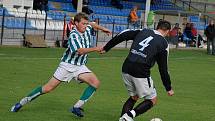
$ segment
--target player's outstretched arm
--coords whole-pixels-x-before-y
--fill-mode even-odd
[[[94,22],[89,22],[89,23],[94,29],[103,31],[105,33],[108,35],[111,35],[112,33],[110,30],[102,26],[101,26]]]
[[[134,40],[134,39],[136,36],[141,30],[133,30],[127,29],[123,31],[118,34],[107,43],[106,44],[103,48],[104,51],[107,52],[116,45],[124,41],[133,40]]]

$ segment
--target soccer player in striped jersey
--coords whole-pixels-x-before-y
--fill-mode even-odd
[[[11,108],[11,112],[16,112],[20,110],[24,105],[40,96],[40,95],[48,93],[53,90],[62,82],[69,82],[73,79],[79,82],[83,82],[89,85],[84,91],[82,95],[75,105],[70,109],[71,112],[77,116],[82,117],[84,116],[82,111],[82,107],[94,93],[97,89],[99,86],[100,82],[97,78],[95,74],[89,69],[86,67],[88,53],[93,52],[99,52],[101,49],[101,47],[94,47],[90,48],[90,40],[92,36],[91,29],[92,29],[91,25],[96,29],[101,30],[107,34],[111,34],[111,32],[107,29],[94,23],[89,23],[88,20],[88,16],[84,13],[78,13],[74,18],[74,20],[75,28],[71,31],[70,36],[68,42],[68,47],[65,51],[62,58],[60,63],[53,76],[45,85],[41,86],[38,87],[31,91],[27,96],[22,99]]]
[[[168,55],[168,44],[166,39],[164,38],[168,33],[171,27],[170,23],[167,21],[160,21],[157,26],[157,30],[142,29],[136,30],[125,30],[116,36],[112,39],[105,45],[101,51],[101,53],[108,52],[111,48],[120,43],[124,41],[133,40],[133,42],[131,46],[130,51],[126,59],[123,64],[122,69],[122,76],[130,97],[129,96],[128,100],[124,103],[119,121],[133,121],[133,118],[138,116],[144,113],[155,105],[157,101],[157,95],[156,90],[154,86],[153,81],[150,75],[150,69],[154,66],[155,62],[157,62],[162,81],[168,95],[171,96],[174,94],[171,84],[170,77],[168,73],[168,65],[167,61]],[[135,107],[134,106],[139,98],[145,99]]]

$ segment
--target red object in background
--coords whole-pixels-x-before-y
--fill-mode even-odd
[[[215,14],[215,10],[214,12],[207,12],[210,14]]]

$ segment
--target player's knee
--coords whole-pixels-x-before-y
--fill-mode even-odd
[[[91,85],[98,89],[100,85],[100,81],[96,79],[91,81]]]

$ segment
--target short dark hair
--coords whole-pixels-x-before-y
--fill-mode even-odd
[[[88,15],[82,12],[78,13],[77,13],[74,18],[74,22],[77,22],[75,21],[80,22],[82,18],[86,20],[89,20]]]
[[[157,29],[160,29],[166,31],[166,30],[170,30],[171,28],[171,26],[170,22],[165,20],[162,20],[158,22]]]

